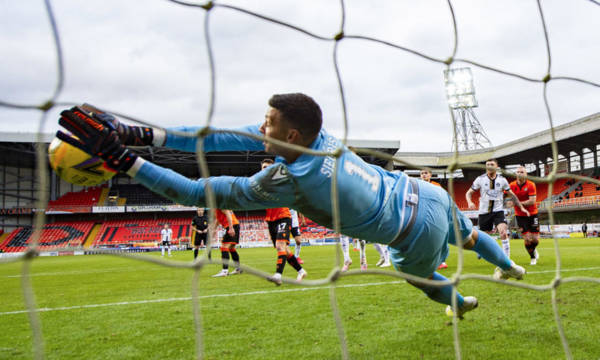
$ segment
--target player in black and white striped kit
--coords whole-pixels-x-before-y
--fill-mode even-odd
[[[163,256],[164,258],[165,252],[165,247],[168,251],[168,257],[172,256],[171,253],[171,246],[172,234],[172,229],[170,228],[168,223],[164,223],[164,227],[161,231],[161,242],[162,240],[161,249],[161,256]]]
[[[473,210],[477,208],[472,199],[472,194],[476,191],[480,192],[478,224],[480,230],[490,233],[495,225],[499,233],[503,250],[507,257],[510,257],[510,245],[508,233],[508,228],[504,213],[504,193],[508,194],[516,206],[520,207],[523,212],[528,213],[510,187],[508,182],[505,177],[497,173],[498,163],[497,159],[491,159],[486,161],[486,173],[476,178],[471,187],[466,194],[466,198],[469,208]]]

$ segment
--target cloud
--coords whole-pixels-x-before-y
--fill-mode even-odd
[[[203,9],[182,6],[166,1],[138,3],[112,0],[79,2],[58,0],[52,2],[64,52],[65,84],[59,101],[88,102],[134,116],[162,126],[201,125],[206,123],[211,90],[209,60],[204,31],[207,14]],[[333,59],[334,42],[315,39],[295,30],[224,7],[215,7],[208,15],[209,32],[215,64],[216,84],[214,126],[233,127],[262,121],[269,97],[274,93],[301,91],[313,96],[322,106],[327,129],[340,137],[344,134],[343,109]],[[345,95],[350,139],[401,140],[403,151],[446,151],[450,150],[452,129],[443,86],[444,65],[403,50],[361,40],[346,38],[339,42],[337,59]],[[539,11],[536,2],[480,0],[461,0],[452,2],[458,25],[458,57],[537,79],[544,77],[548,67],[548,58]],[[48,20],[42,3],[6,2],[0,17],[0,39],[5,55],[0,58],[0,100],[20,103],[39,104],[51,96],[56,85],[56,57]],[[345,34],[367,36],[396,44],[438,59],[446,59],[452,55],[454,36],[450,12],[446,1],[367,3],[351,0],[345,2]],[[474,111],[495,146],[549,127],[549,120],[543,101],[543,85],[514,78],[471,65],[479,106]],[[600,7],[588,1],[552,1],[542,2],[550,42],[551,74],[584,78],[600,84],[600,50],[597,45],[597,17]],[[293,25],[320,36],[331,38],[340,31],[342,21],[339,0],[305,1],[250,0],[226,2]],[[548,84],[548,96],[555,126],[599,111],[599,88],[585,84],[556,80]],[[41,115],[34,111],[18,111],[0,108],[0,131],[34,131]],[[55,120],[61,109],[53,109],[45,129],[49,132],[58,129]],[[456,62],[453,67],[468,66]]]

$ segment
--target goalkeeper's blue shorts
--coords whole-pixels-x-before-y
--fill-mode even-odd
[[[398,244],[389,247],[390,259],[396,269],[406,273],[426,278],[432,275],[439,265],[447,258],[449,250],[448,243],[456,245],[456,239],[451,209],[456,208],[456,213],[461,241],[465,239],[471,234],[473,226],[471,220],[458,209],[449,194],[442,188],[423,181],[417,181],[419,189],[416,219],[407,237]]]

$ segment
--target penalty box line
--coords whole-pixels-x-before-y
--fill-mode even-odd
[[[94,308],[130,305],[157,303],[167,302],[186,301],[192,300],[192,297],[180,297],[178,298],[173,298],[146,300],[120,302],[101,304],[94,304],[52,308],[41,308],[34,310],[38,312],[65,311],[70,310]],[[226,297],[246,296],[257,295],[310,291],[327,289],[331,286],[320,286],[318,287],[309,287],[273,290],[267,290],[239,293],[217,294],[198,296],[197,299],[204,299]],[[394,281],[370,283],[338,285],[337,288],[347,288],[372,286],[387,285],[405,283],[405,279],[398,281]],[[18,311],[0,312],[0,316],[28,313],[30,310],[20,310]]]
[[[146,300],[117,302],[102,304],[91,304],[65,307],[47,308],[41,308],[34,310],[38,312],[67,311],[68,310],[85,309],[106,307],[132,305],[184,301],[190,301],[193,297],[180,297],[178,298],[173,298]],[[309,287],[285,289],[273,290],[265,290],[239,293],[217,294],[198,296],[197,299],[204,299],[226,297],[246,296],[270,294],[311,291],[329,289],[331,286],[321,286],[317,287]],[[337,285],[336,288],[349,288],[399,284],[407,282],[404,280],[379,282],[372,283]],[[587,271],[600,269],[600,267],[590,267],[586,268],[564,269],[560,272]],[[17,310],[19,311],[0,312],[0,316],[21,314],[30,312],[28,310]],[[552,273],[557,270],[546,270],[542,271],[528,271],[527,274],[533,274]]]

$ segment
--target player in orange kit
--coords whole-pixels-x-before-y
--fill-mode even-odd
[[[284,268],[287,262],[298,272],[297,281],[301,281],[307,274],[298,261],[294,254],[289,250],[289,243],[292,220],[291,214],[289,208],[285,207],[275,208],[266,209],[266,214],[265,221],[267,222],[270,236],[274,246],[277,251],[277,262],[276,271],[274,275],[267,279],[273,282],[277,285],[281,285],[282,281],[281,279]],[[260,163],[263,170],[275,162],[270,159],[265,159]]]
[[[510,188],[515,194],[529,213],[528,217],[519,207],[515,206],[515,214],[518,226],[521,230],[523,237],[525,247],[531,258],[530,265],[536,265],[539,255],[536,248],[539,243],[539,226],[538,211],[536,203],[536,184],[527,179],[527,170],[523,165],[516,169],[517,180],[510,183]]]
[[[225,230],[221,243],[221,255],[223,263],[221,271],[212,277],[221,277],[231,275],[241,274],[242,271],[239,265],[239,255],[236,250],[236,245],[239,244],[240,230],[239,222],[233,211],[216,209],[215,212],[216,220]],[[228,271],[230,257],[234,262],[235,270],[230,273]]]

